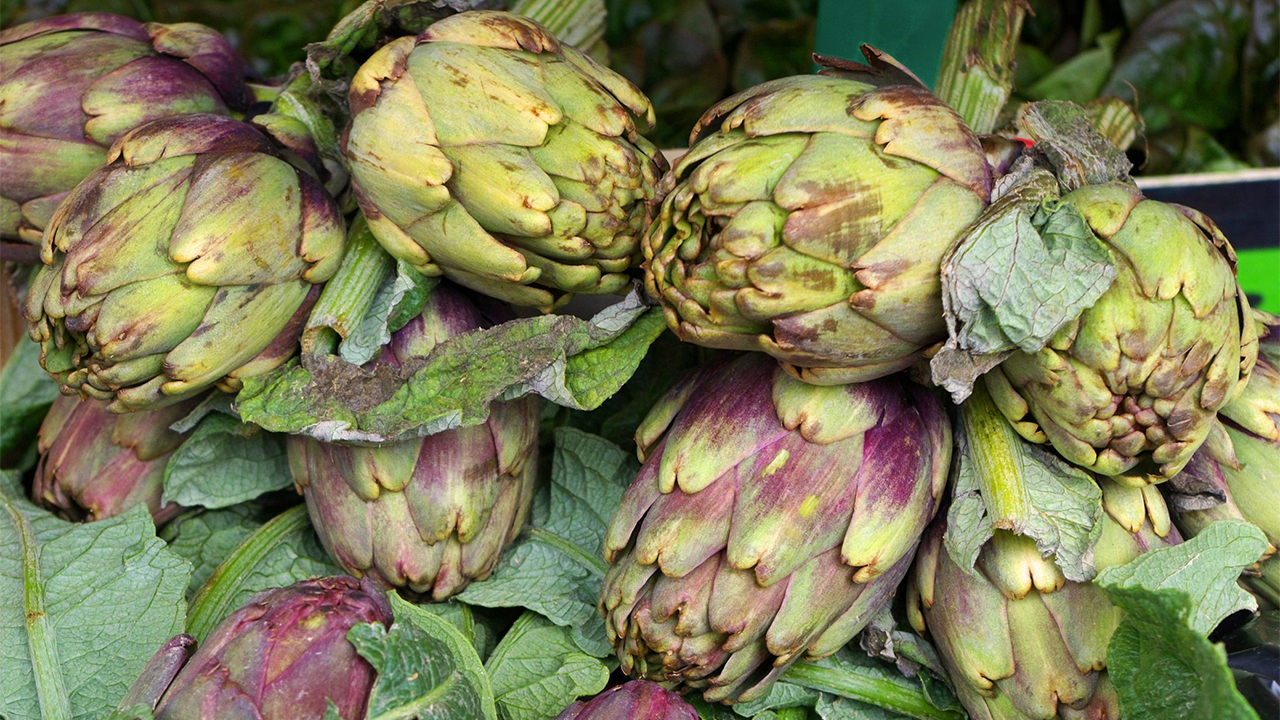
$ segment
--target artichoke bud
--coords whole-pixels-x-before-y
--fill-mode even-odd
[[[462,591],[470,582],[488,577],[503,550],[520,532],[531,508],[537,468],[538,399],[532,396],[491,404],[489,420],[477,426],[447,430],[423,437],[372,448],[329,444],[304,436],[292,436],[286,441],[290,465],[297,488],[304,495],[314,527],[329,555],[350,573],[441,601]],[[397,332],[366,369],[385,363],[398,368],[410,365],[426,357],[443,340],[482,327],[481,313],[457,290],[441,283],[434,288],[422,313]]]
[[[782,361],[789,372],[810,383],[839,384],[877,378],[909,367],[945,336],[939,275],[943,254],[989,203],[993,177],[981,142],[954,111],[904,72],[873,72],[833,72],[834,76],[795,76],[767,82],[730,97],[707,111],[691,133],[690,150],[663,180],[661,208],[643,243],[646,291],[664,310],[669,325],[683,340],[714,348],[763,351]]]
[[[1210,442],[1205,443],[1182,472],[1170,482],[1176,524],[1186,535],[1193,536],[1215,521],[1223,519],[1244,519],[1262,530],[1269,544],[1266,556],[1243,576],[1245,585],[1274,606],[1280,606],[1280,558],[1275,555],[1280,544],[1280,411],[1280,317],[1254,310],[1261,338],[1258,362],[1238,398],[1221,410]]]
[[[1107,647],[1122,612],[1110,603],[1100,586],[1065,579],[1051,558],[1041,558],[1032,539],[998,529],[980,551],[973,574],[953,561],[943,542],[947,522],[941,518],[924,533],[916,565],[908,579],[908,617],[918,632],[928,631],[955,686],[959,698],[972,717],[996,720],[1052,720],[1060,718],[1119,718],[1118,698],[1106,672]],[[1129,562],[1148,550],[1182,542],[1160,494],[1152,487],[1128,487],[1104,478],[1100,480],[1104,498],[1103,530],[1093,550],[1097,570]]]
[[[1015,351],[984,379],[999,408],[1023,437],[1032,442],[1049,442],[1066,460],[1121,482],[1136,485],[1161,482],[1177,474],[1207,438],[1218,411],[1244,390],[1258,351],[1258,327],[1251,321],[1247,301],[1236,282],[1234,251],[1213,222],[1196,210],[1146,199],[1132,184],[1116,183],[1084,186],[1061,197],[1061,202],[1073,206],[1114,257],[1117,277],[1095,303],[1059,330],[1039,352]]]
[[[555,720],[699,720],[696,711],[675,693],[651,681],[636,680],[611,688],[589,700],[574,702],[559,715]]]
[[[50,221],[41,250],[46,265],[34,276],[24,309],[34,339],[41,344],[41,363],[66,391],[109,402],[113,413],[153,409],[191,397],[214,385],[236,391],[244,379],[276,368],[294,354],[302,323],[319,292],[316,286],[333,275],[341,260],[346,233],[340,211],[317,177],[315,169],[254,125],[209,113],[159,119],[128,132],[112,145],[106,165],[94,171],[71,192]]]
[[[666,160],[641,134],[653,125],[653,108],[632,84],[524,17],[495,11],[470,11],[437,21],[416,37],[404,37],[384,45],[355,73],[350,90],[351,121],[341,142],[351,169],[354,192],[373,233],[388,251],[429,276],[440,276],[510,303],[549,310],[575,293],[618,293],[632,284],[626,270],[639,259],[638,243]]]
[[[220,623],[175,676],[155,705],[155,720],[322,720],[331,702],[343,720],[363,720],[376,672],[345,636],[354,625],[368,623],[392,624],[392,613],[384,591],[375,584],[341,576],[309,580],[259,593]],[[163,677],[160,672],[147,672],[138,681],[148,687]],[[175,655],[172,641],[157,655]],[[137,684],[129,695],[146,702]],[[153,659],[152,666],[169,666]]]
[[[110,412],[104,402],[61,396],[55,400],[40,429],[38,447],[41,456],[33,483],[32,499],[71,521],[93,521],[113,516],[139,503],[146,505],[157,525],[163,524],[180,512],[181,508],[172,502],[162,505],[164,475],[168,460],[185,440],[185,434],[171,430],[170,426],[184,418],[201,400],[197,397],[157,410],[120,415]]]
[[[857,385],[819,387],[805,384],[786,374],[771,359],[755,353],[701,367],[656,405],[636,435],[645,461],[611,522],[604,543],[609,568],[599,606],[623,670],[631,676],[699,688],[708,701],[743,702],[762,696],[787,667],[801,658],[826,656],[850,641],[890,599],[910,563],[920,533],[936,512],[950,462],[951,430],[943,405],[931,392],[893,376]]]
[[[0,32],[0,51],[6,60],[0,65],[0,165],[0,237],[18,237],[36,244],[59,203],[80,181],[107,159],[107,149],[126,132],[156,118],[195,113],[229,114],[247,109],[251,95],[244,81],[250,70],[225,38],[212,29],[196,23],[144,24],[128,18],[104,13],[72,13],[26,23]]]

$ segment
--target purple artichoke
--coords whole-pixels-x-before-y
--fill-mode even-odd
[[[633,676],[699,687],[708,701],[742,701],[759,698],[796,659],[829,655],[849,641],[889,601],[908,566],[921,533],[934,515],[945,484],[952,448],[950,425],[942,403],[930,392],[894,376],[846,386],[812,386],[791,377],[765,355],[751,354],[701,368],[658,402],[636,434],[644,464],[616,512],[604,542],[609,569],[599,604],[623,670]]]
[[[56,206],[75,185],[107,159],[107,148],[124,133],[151,120],[174,115],[197,113],[229,114],[231,110],[245,110],[251,99],[244,82],[248,67],[225,38],[210,28],[195,23],[147,24],[108,13],[76,13],[47,18],[0,31],[0,158],[0,237],[18,236],[37,243]]]
[[[197,398],[158,410],[120,415],[109,411],[105,403],[60,395],[54,402],[40,429],[38,446],[41,456],[34,480],[33,499],[72,521],[93,521],[113,516],[139,503],[146,504],[158,526],[182,511],[180,507],[172,503],[161,506],[165,467],[170,456],[185,441],[185,436],[169,427],[187,415],[198,402]]]
[[[329,554],[349,572],[443,600],[461,591],[473,580],[487,578],[502,551],[519,533],[530,511],[536,475],[538,400],[532,396],[508,402],[494,403],[486,423],[377,447],[358,447],[328,444],[303,436],[291,436],[286,444],[294,480],[306,499],[313,525]],[[459,291],[441,283],[433,291],[422,314],[400,329],[369,367],[386,364],[398,367],[424,359],[441,340],[481,327],[481,314]]]
[[[555,720],[699,720],[696,711],[675,693],[653,682],[638,679],[609,689],[589,700],[575,702],[559,715]]]
[[[392,613],[384,592],[374,584],[340,576],[310,580],[259,593],[220,624],[171,681],[155,708],[155,720],[321,720],[330,701],[344,720],[363,720],[376,672],[345,637],[352,626],[363,623],[392,623]],[[146,671],[129,697],[140,702],[153,701],[155,690],[165,683]],[[171,672],[179,664],[168,660],[184,651],[171,640],[147,669],[156,673]]]

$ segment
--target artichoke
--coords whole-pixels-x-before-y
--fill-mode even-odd
[[[908,367],[945,336],[939,270],[943,253],[988,203],[992,179],[982,145],[954,111],[904,73],[828,70],[838,76],[795,76],[767,82],[728,98],[706,112],[690,134],[691,149],[661,181],[662,207],[644,242],[646,291],[662,306],[671,329],[684,340],[710,347],[763,351],[782,361],[789,372],[810,383],[836,384],[873,379]]]
[[[38,446],[41,456],[33,483],[33,499],[72,521],[93,521],[113,516],[139,503],[147,505],[157,525],[163,524],[180,512],[182,508],[172,503],[161,505],[166,464],[170,457],[185,440],[185,435],[169,428],[189,413],[200,400],[196,398],[158,410],[120,415],[109,412],[104,402],[61,396],[55,400],[40,429]]]
[[[535,396],[493,404],[485,424],[440,432],[426,437],[374,447],[355,447],[324,443],[304,436],[291,436],[287,441],[289,462],[297,488],[305,497],[314,527],[328,553],[350,573],[373,578],[390,587],[406,588],[440,601],[458,593],[473,580],[487,578],[507,544],[518,535],[530,511],[536,478],[539,407]],[[424,311],[396,333],[368,367],[384,364],[399,367],[424,359],[441,340],[481,327],[480,313],[457,291],[442,284],[433,289]]]
[[[653,682],[638,680],[614,687],[587,701],[576,701],[559,715],[555,720],[698,720],[697,712],[675,693]]]
[[[390,253],[430,276],[442,275],[459,284],[515,304],[550,309],[574,293],[615,293],[629,286],[627,271],[639,258],[639,239],[665,160],[640,134],[654,123],[650,102],[629,82],[572,47],[558,42],[545,28],[530,20],[502,12],[472,11],[438,21],[420,35],[391,41],[357,71],[350,88],[351,122],[343,139],[357,198],[375,236]]]
[[[339,210],[305,157],[317,158],[300,121],[276,115],[259,116],[254,125],[207,113],[157,120],[127,133],[112,148],[107,165],[91,173],[54,213],[41,249],[45,266],[34,276],[24,309],[33,339],[41,344],[41,363],[66,392],[106,401],[113,412],[152,409],[190,397],[215,384],[226,390],[238,390],[241,380],[276,367],[293,355],[301,325],[321,283],[334,273],[341,259],[345,230]]]
[[[955,563],[943,544],[946,521],[940,520],[927,531],[907,587],[909,620],[918,632],[929,631],[963,705],[974,720],[1100,720],[1120,717],[1117,698],[1106,672],[1106,649],[1122,613],[1097,585],[1066,580],[1053,560],[1041,557],[1033,539],[1000,529],[982,548],[972,573]],[[1103,498],[1102,532],[1093,551],[1097,570],[1128,562],[1149,549],[1180,543],[1163,499],[1154,487],[1128,487],[1102,478]]]
[[[1038,353],[1016,351],[984,379],[997,405],[1022,436],[1031,442],[1050,443],[1068,461],[1126,483],[1158,482],[1177,474],[1206,439],[1217,411],[1241,390],[1257,355],[1257,333],[1249,319],[1247,300],[1235,281],[1235,253],[1211,219],[1189,208],[1148,200],[1130,184],[1112,183],[1083,187],[1060,198],[1078,209],[1091,229],[1116,257],[1117,278],[1093,306],[1058,331]]]
[[[754,353],[704,367],[679,384],[653,408],[636,435],[644,463],[612,520],[605,539],[605,557],[610,564],[599,605],[622,669],[632,676],[699,687],[708,701],[745,701],[760,697],[795,660],[831,654],[853,638],[890,599],[907,569],[921,532],[932,518],[945,483],[951,451],[950,425],[942,403],[930,392],[894,376],[856,385],[821,387],[795,380],[765,356]]]
[[[243,81],[249,70],[223,35],[196,23],[144,24],[125,17],[103,13],[78,13],[52,17],[0,31],[0,178],[0,237],[19,236],[35,244],[64,195],[107,159],[108,149],[122,134],[152,119],[191,113],[229,114],[231,110],[246,110],[251,98]]]
[[[347,633],[355,624],[372,623],[392,624],[392,611],[382,588],[341,576],[309,580],[259,593],[219,624],[172,680],[155,706],[155,720],[322,720],[331,702],[343,720],[363,720],[376,672],[347,639]],[[134,689],[164,685],[145,672]],[[159,674],[174,664],[153,662],[148,670]],[[152,691],[129,693],[145,703],[155,696]],[[159,653],[175,654],[172,640]]]
[[[1175,481],[1175,519],[1180,529],[1189,536],[1195,535],[1216,520],[1233,518],[1247,520],[1262,530],[1269,541],[1268,553],[1255,572],[1245,576],[1246,585],[1275,605],[1280,607],[1280,557],[1274,556],[1280,541],[1280,317],[1254,310],[1254,315],[1262,337],[1258,361],[1243,391],[1238,398],[1220,411],[1221,423]],[[1212,495],[1211,505],[1186,503],[1176,492],[1181,489],[1192,490],[1197,495]]]

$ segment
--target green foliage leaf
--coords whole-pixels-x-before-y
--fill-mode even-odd
[[[202,419],[195,430],[172,455],[166,465],[163,503],[174,502],[186,507],[200,506],[215,509],[235,505],[293,485],[282,437],[269,433],[229,415],[213,413]]]
[[[186,596],[188,601],[192,600],[198,590],[219,565],[227,558],[236,547],[270,518],[265,508],[255,503],[245,503],[224,509],[214,510],[197,509],[183,513],[162,527],[158,532],[159,537],[169,543],[169,549],[192,564],[192,572]]]
[[[431,718],[441,720],[498,720],[488,677],[473,646],[453,625],[425,609],[414,606],[393,593],[389,595],[396,620],[390,630],[377,623],[355,625],[348,633],[348,638],[362,655],[376,668],[378,675],[368,703],[368,720],[412,718]]]
[[[57,385],[39,364],[40,347],[24,336],[14,349],[0,376],[0,434],[0,467],[28,468],[34,465],[36,457],[35,443],[38,430],[53,401],[58,395]]]
[[[171,636],[182,631],[187,608],[183,595],[188,583],[189,566],[158,539],[146,507],[138,505],[119,515],[92,523],[72,525],[27,502],[15,473],[0,478],[0,546],[10,549],[0,556],[0,712],[7,720],[88,718],[104,716],[116,706],[157,649]]]
[[[1121,714],[1126,720],[1257,720],[1258,716],[1236,689],[1222,648],[1211,643],[1190,624],[1192,604],[1185,592],[1169,589],[1153,590],[1137,585],[1105,586],[1109,600],[1126,611],[1108,646],[1107,661],[1108,673],[1120,700]]]
[[[845,648],[830,657],[815,661],[802,661],[792,666],[783,676],[783,682],[847,700],[854,703],[825,703],[824,708],[833,712],[863,712],[863,715],[838,715],[834,717],[897,717],[930,718],[941,720],[964,720],[966,715],[953,696],[945,695],[940,699],[936,698],[937,687],[931,689],[935,696],[931,698],[919,678],[909,678],[897,672],[893,666]],[[871,714],[870,710],[860,709],[859,704],[872,705],[881,710],[889,711],[889,715]],[[778,702],[772,692],[761,702]]]
[[[1152,550],[1123,565],[1108,568],[1098,575],[1096,582],[1110,591],[1137,587],[1152,590],[1176,589],[1182,593],[1189,604],[1184,622],[1194,631],[1206,635],[1226,616],[1240,609],[1257,610],[1257,603],[1253,596],[1240,588],[1237,582],[1242,570],[1258,561],[1267,550],[1268,542],[1261,530],[1244,520],[1221,520],[1211,524],[1193,538],[1179,545]]]
[[[544,316],[514,320],[441,342],[420,367],[407,368],[408,377],[388,376],[389,368],[371,372],[332,355],[305,356],[303,362],[266,376],[248,379],[235,404],[244,419],[272,431],[307,434],[325,441],[381,442],[425,435],[485,421],[491,401],[518,397],[533,392],[569,408],[592,409],[604,402],[628,380],[651,344],[666,327],[659,309],[647,308],[635,293],[626,300],[606,309],[589,322],[572,316]]]
[[[306,579],[343,573],[326,555],[312,529],[305,505],[298,505],[278,515],[241,542],[229,556],[216,568],[193,598],[188,617],[187,632],[202,642],[217,625],[256,593],[267,589],[286,586]]]
[[[578,647],[592,657],[605,657],[611,652],[603,622],[596,609],[601,586],[607,568],[602,559],[604,538],[609,520],[638,469],[636,461],[605,440],[573,429],[563,428],[556,431],[549,512],[539,518],[505,554],[488,580],[470,585],[457,599],[470,604],[488,607],[522,607],[537,612],[559,626],[569,628]]]
[[[610,668],[604,662],[581,652],[568,629],[559,626],[534,612],[526,611],[512,626],[486,663],[500,715],[505,720],[551,720],[578,697],[596,694],[603,690],[609,678]]]
[[[476,612],[474,608],[455,600],[451,600],[439,603],[432,603],[421,607],[453,625],[472,645],[483,662],[492,651],[497,641],[498,632],[490,620]]]

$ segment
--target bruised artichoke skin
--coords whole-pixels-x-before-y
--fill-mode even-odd
[[[941,403],[932,393],[895,377],[855,385],[824,387],[803,383],[782,371],[773,360],[755,353],[701,367],[654,407],[636,435],[645,463],[612,520],[604,544],[609,568],[599,605],[622,668],[628,675],[698,688],[708,701],[739,702],[761,697],[793,661],[832,654],[852,638],[891,597],[909,565],[920,533],[935,513],[945,481],[951,450],[950,424]]]

